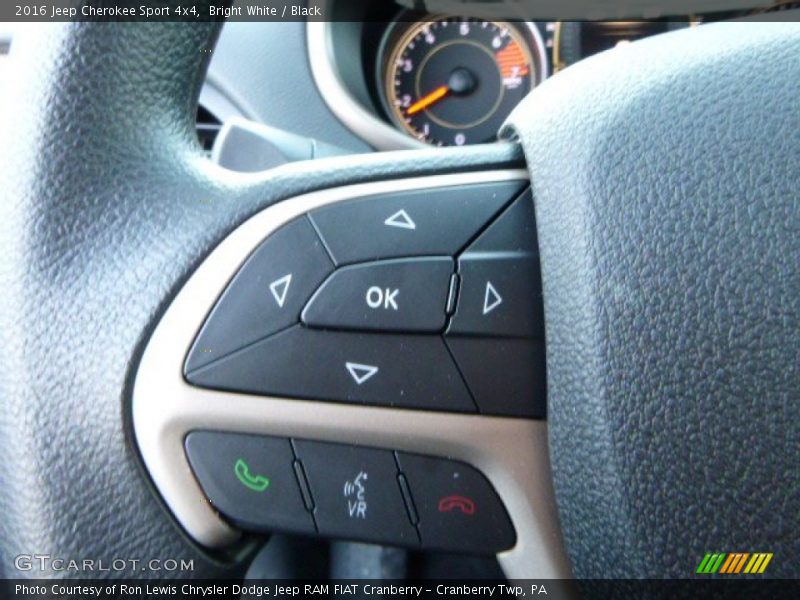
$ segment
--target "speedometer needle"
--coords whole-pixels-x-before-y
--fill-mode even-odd
[[[425,109],[441,99],[449,93],[450,89],[446,84],[437,88],[410,106],[407,111],[407,115],[410,116]]]

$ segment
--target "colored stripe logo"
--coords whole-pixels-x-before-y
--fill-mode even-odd
[[[764,573],[773,556],[773,553],[706,553],[696,570],[696,574],[760,574]]]

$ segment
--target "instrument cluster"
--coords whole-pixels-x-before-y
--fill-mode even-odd
[[[377,52],[365,62],[366,76],[381,118],[402,132],[421,142],[437,146],[474,144],[494,141],[498,130],[510,113],[528,92],[554,73],[587,56],[649,36],[693,25],[690,20],[576,22],[507,21],[403,11],[387,24],[367,23],[368,28],[381,29]]]
[[[645,20],[607,21],[534,21],[474,14],[468,16],[429,12],[382,3],[335,3],[334,22],[310,29],[310,58],[317,83],[332,112],[364,140],[380,150],[434,146],[456,146],[492,142],[509,114],[532,89],[554,74],[593,54],[609,51],[647,37],[699,25],[703,22],[743,17],[751,12],[735,12]]]
[[[503,121],[528,92],[545,77],[548,67],[547,53],[538,25],[533,23],[516,23],[440,15],[413,22],[395,21],[387,30],[378,54],[376,78],[382,107],[388,117],[399,129],[420,140],[435,145],[460,145],[492,141]]]

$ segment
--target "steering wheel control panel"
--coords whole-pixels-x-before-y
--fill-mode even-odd
[[[495,555],[508,573],[567,578],[571,569],[562,548],[548,458],[541,291],[533,206],[526,170],[509,169],[463,172],[352,184],[310,192],[270,205],[240,224],[199,264],[165,310],[144,349],[133,386],[132,417],[137,444],[152,482],[190,538],[210,549],[230,548],[247,532],[283,532],[419,549]]]
[[[523,181],[505,181],[376,195],[324,206],[295,218],[263,240],[235,275],[210,312],[186,359],[183,372],[188,382],[198,387],[272,396],[456,412],[544,418],[545,378],[541,290],[532,198]]]
[[[443,550],[477,554],[492,554],[512,547],[516,539],[515,532],[504,507],[491,485],[481,473],[464,463],[403,452],[269,436],[209,431],[192,431],[185,438],[185,448],[193,471],[212,506],[237,526],[247,530],[277,531],[349,539],[414,548]]]

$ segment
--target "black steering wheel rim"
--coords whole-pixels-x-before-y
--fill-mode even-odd
[[[695,577],[706,553],[773,553],[769,577],[797,577],[800,539],[791,523],[799,513],[798,422],[800,407],[800,254],[797,186],[800,161],[800,111],[796,101],[800,29],[797,23],[729,22],[657,36],[584,61],[547,82],[512,114],[507,130],[523,140],[535,199],[543,278],[548,362],[548,423],[555,488],[565,541],[578,578]]]
[[[2,535],[0,554],[7,577],[76,576],[142,576],[128,565],[119,571],[18,570],[14,557],[35,553],[64,558],[84,557],[109,564],[117,557],[146,561],[153,557],[193,561],[192,571],[147,571],[146,577],[241,577],[246,566],[240,545],[228,553],[209,553],[187,538],[152,488],[139,458],[130,418],[131,390],[139,359],[158,318],[192,270],[224,236],[255,212],[281,199],[335,185],[437,173],[520,166],[523,157],[518,145],[502,144],[458,151],[428,151],[332,159],[282,168],[259,176],[236,176],[207,161],[195,138],[194,119],[197,97],[220,23],[64,23],[23,30],[14,40],[9,77],[18,84],[3,91],[7,108],[1,126],[9,160],[2,167],[2,281],[7,292],[0,302],[0,324],[7,347],[1,369],[2,416],[0,420]]]

